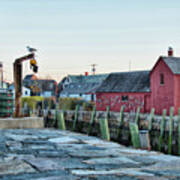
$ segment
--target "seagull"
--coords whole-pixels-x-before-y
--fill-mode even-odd
[[[29,47],[28,45],[27,47],[26,47],[28,51],[32,53],[37,51],[37,49]]]

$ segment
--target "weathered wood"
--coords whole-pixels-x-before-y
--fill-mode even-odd
[[[110,106],[107,106],[106,109],[106,118],[109,119],[110,115]]]
[[[120,137],[121,131],[121,129],[123,125],[123,116],[124,110],[124,106],[121,106],[120,115],[120,119],[118,131],[118,137]]]
[[[134,148],[140,148],[140,143],[139,132],[138,125],[135,123],[130,123],[129,125],[131,137],[131,141]]]
[[[169,131],[168,146],[168,154],[172,154],[172,143],[173,129],[173,118],[174,108],[172,107],[170,108],[170,112],[169,127]]]
[[[72,130],[75,131],[77,122],[78,120],[78,114],[80,106],[78,105],[76,105],[75,112],[75,117],[74,118]]]
[[[165,127],[165,122],[167,111],[168,110],[164,109],[162,115],[162,119],[160,125],[160,130],[159,143],[158,150],[161,151],[163,139]]]
[[[178,155],[180,155],[180,109],[179,107],[178,114]]]
[[[91,118],[89,123],[88,132],[87,130],[88,135],[91,133],[92,127],[94,123],[96,114],[96,105],[95,107],[94,105],[93,110],[91,113]]]
[[[108,122],[107,118],[103,119],[99,119],[100,128],[101,134],[102,139],[106,139],[104,140],[110,141],[110,135],[109,131]]]
[[[153,108],[152,107],[151,112],[149,118],[148,130],[151,131],[152,129],[152,121],[153,123],[155,109]]]
[[[140,148],[143,149],[150,150],[151,148],[150,142],[149,131],[147,130],[139,130],[140,145]]]
[[[16,59],[13,65],[14,71],[14,79],[15,95],[15,112],[14,116],[16,117],[20,117],[21,116],[20,112],[21,114],[21,100],[20,100],[22,93],[22,71],[23,73],[22,66],[22,62],[26,60],[28,60],[32,58],[34,58],[34,53],[30,53],[32,54],[29,54],[20,58]]]
[[[135,120],[135,122],[138,126],[139,121],[140,109],[140,107],[138,107],[137,110]]]
[[[58,129],[62,130],[66,130],[65,122],[64,117],[64,113],[63,112],[59,112],[57,115]]]

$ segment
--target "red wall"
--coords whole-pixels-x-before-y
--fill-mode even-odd
[[[163,109],[167,109],[168,113],[171,106],[174,106],[174,76],[173,74],[166,64],[161,60],[159,60],[155,67],[154,67],[150,77],[151,91],[151,104],[155,109],[155,113],[157,114],[161,114]],[[164,75],[164,85],[161,85],[160,82],[160,74],[163,73]]]
[[[110,106],[110,110],[119,112],[122,105],[125,107],[124,111],[127,112],[134,112],[136,111],[138,106],[142,107],[141,108],[141,112],[149,112],[150,102],[150,93],[96,93],[96,106],[98,111],[105,111],[107,106]],[[121,96],[128,96],[128,100],[127,102],[123,102],[121,99]]]
[[[178,112],[179,107],[180,109],[180,75],[175,75],[174,78],[174,106],[175,114],[179,113]]]

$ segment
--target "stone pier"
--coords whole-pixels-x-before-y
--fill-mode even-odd
[[[113,142],[109,142],[93,137],[67,131],[62,131],[51,129],[4,129],[0,131],[0,180],[62,180],[115,180],[119,179],[124,180],[164,180],[171,179],[169,180],[180,179],[180,157],[177,156],[165,155],[161,153],[151,151],[140,150],[129,148]]]
[[[21,128],[19,129],[26,128],[44,128],[44,121],[42,117],[24,117],[20,118],[0,118],[0,129],[14,129],[19,128],[17,129]]]

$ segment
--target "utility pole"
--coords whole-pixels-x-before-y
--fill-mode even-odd
[[[91,64],[92,69],[92,73],[94,76],[96,72],[96,68],[97,64]]]

